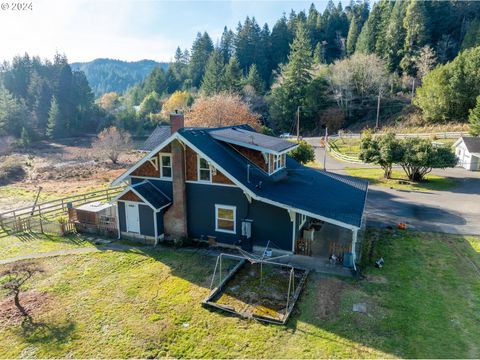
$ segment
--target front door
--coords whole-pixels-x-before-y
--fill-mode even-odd
[[[134,203],[126,203],[126,216],[127,232],[140,233],[139,214],[138,204]]]

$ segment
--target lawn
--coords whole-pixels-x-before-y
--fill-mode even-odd
[[[81,247],[92,247],[95,246],[84,237],[78,235],[73,235],[65,237],[51,235],[33,234],[24,234],[16,236],[6,236],[2,233],[0,236],[0,260],[36,253],[44,253],[53,251],[69,249]]]
[[[231,316],[202,307],[201,302],[209,292],[208,288],[216,259],[198,252],[181,251],[164,247],[126,252],[107,252],[35,260],[46,272],[33,278],[28,292],[34,321],[43,325],[24,331],[13,321],[0,320],[0,358],[31,357],[55,357],[110,358],[139,357],[300,358],[445,357],[480,358],[480,280],[472,262],[480,262],[477,238],[407,231],[401,232],[385,230],[379,234],[373,257],[384,256],[385,266],[381,269],[367,267],[364,279],[357,281],[313,274],[309,278],[305,289],[287,326],[268,325]],[[366,303],[367,313],[352,313],[352,304]],[[8,306],[10,300],[0,293],[0,311]],[[371,229],[368,238],[375,234]]]
[[[435,190],[439,191],[446,190],[453,188],[456,184],[455,179],[429,174],[426,177],[426,181],[420,182],[410,182],[405,174],[403,170],[392,170],[392,179],[383,179],[383,170],[379,168],[344,168],[348,175],[368,180],[371,185],[380,185],[398,189],[424,191]]]

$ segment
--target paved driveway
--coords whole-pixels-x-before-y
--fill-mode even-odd
[[[455,188],[445,191],[413,191],[393,189],[381,186],[370,186],[368,195],[366,208],[368,223],[374,225],[394,225],[400,222],[406,222],[409,228],[427,231],[436,231],[463,234],[475,234],[480,235],[480,172],[470,172],[460,168],[441,170],[434,170],[433,174],[454,178],[458,184]],[[326,160],[327,171],[345,174],[344,167],[370,167],[362,164],[351,164],[338,161],[327,154]],[[315,151],[317,162],[323,165],[324,150],[317,147]],[[306,139],[309,143],[318,144],[318,139]]]

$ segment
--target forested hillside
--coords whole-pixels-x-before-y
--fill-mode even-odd
[[[91,87],[96,97],[108,92],[112,92],[122,93],[127,89],[132,86],[143,81],[146,76],[151,72],[153,68],[159,66],[166,70],[168,63],[159,63],[152,60],[145,60],[129,62],[111,59],[96,59],[89,62],[71,64],[72,70],[79,70],[84,72]]]
[[[313,4],[307,11],[293,12],[278,19],[271,30],[267,24],[258,24],[254,17],[248,17],[234,29],[225,28],[217,47],[207,32],[198,33],[190,50],[177,49],[174,62],[167,70],[155,68],[143,83],[129,90],[117,103],[129,107],[138,104],[141,110],[138,117],[160,120],[166,118],[161,115],[162,106],[175,91],[181,90],[194,97],[209,96],[223,92],[231,92],[241,95],[253,112],[259,113],[264,124],[278,131],[290,131],[298,110],[303,131],[316,132],[322,124],[337,129],[359,121],[376,119],[377,103],[381,100],[379,118],[394,118],[416,110],[412,106],[412,96],[422,84],[422,80],[433,68],[452,61],[461,51],[480,45],[480,2],[439,1],[427,2],[411,0],[403,1],[382,1],[371,3],[358,1],[346,6],[330,1],[323,12],[318,12]],[[447,120],[442,117],[420,117],[426,121],[440,122]],[[464,111],[461,116],[450,120],[467,121]]]
[[[227,107],[233,113],[246,108],[260,121],[264,131],[279,133],[294,130],[295,119],[300,118],[300,131],[303,135],[323,133],[325,125],[332,132],[352,126],[363,127],[382,127],[387,121],[401,123],[413,119],[423,124],[471,123],[476,133],[480,133],[480,1],[393,1],[381,0],[373,3],[355,1],[346,6],[330,1],[322,13],[312,4],[308,10],[283,15],[271,26],[258,24],[254,17],[247,17],[234,29],[225,28],[220,39],[212,39],[207,32],[198,33],[190,49],[177,48],[171,66],[155,65],[142,82],[141,77],[154,62],[127,63],[109,60],[98,60],[82,66],[87,76],[81,71],[72,71],[66,60],[57,55],[53,63],[25,56],[4,64],[0,74],[0,135],[21,136],[23,127],[27,133],[53,137],[96,131],[106,126],[115,125],[136,134],[148,134],[159,122],[168,122],[168,113],[176,109],[186,112],[188,122],[199,126],[207,114],[221,114]],[[86,80],[90,78],[96,94],[105,93],[93,104],[93,95]]]

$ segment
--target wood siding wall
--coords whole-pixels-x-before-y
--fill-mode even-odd
[[[131,191],[126,192],[124,195],[119,198],[119,200],[131,201],[136,202],[143,202],[136,194]]]
[[[156,177],[160,178],[160,169],[155,169],[155,166],[149,161],[148,161],[131,173],[131,176]],[[159,154],[160,153],[171,153],[171,146],[172,145],[168,144],[152,157],[157,159],[157,163],[160,167]]]
[[[198,181],[197,162],[197,156],[196,152],[188,147],[186,147],[186,154],[185,158],[186,168],[186,181]],[[233,182],[228,179],[222,172],[216,169],[216,174],[212,173],[212,183],[227,184],[233,184]]]
[[[231,146],[237,151],[241,154],[248,159],[258,167],[266,172],[268,171],[267,164],[263,155],[260,151],[255,150],[232,144]]]

